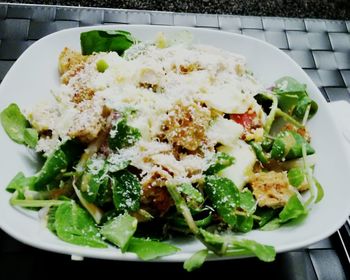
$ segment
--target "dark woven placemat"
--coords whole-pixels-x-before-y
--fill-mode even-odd
[[[134,24],[175,25],[217,29],[235,33],[239,33],[265,40],[283,50],[295,60],[307,73],[320,89],[327,101],[343,100],[350,101],[350,21],[340,21],[309,19],[239,16],[200,14],[191,14],[164,12],[67,7],[0,4],[0,81],[23,51],[35,41],[53,32],[72,27],[107,24]],[[330,239],[326,239],[304,250],[280,254],[275,265],[261,266],[264,271],[279,271],[280,275],[284,275],[284,279],[345,279],[345,273],[338,254],[333,244],[340,241],[332,241],[336,236]],[[0,263],[4,253],[3,261],[10,266],[16,263],[17,253],[22,257],[22,253],[42,255],[39,251],[28,251],[24,245],[20,245],[0,231]],[[241,261],[240,263],[248,267],[255,262]],[[29,257],[24,257],[23,262],[27,263]],[[47,258],[44,254],[42,260]],[[169,269],[175,269],[172,265]],[[14,258],[12,261],[9,256]]]

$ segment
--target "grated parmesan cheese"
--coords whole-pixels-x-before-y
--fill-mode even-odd
[[[55,102],[41,104],[31,110],[28,114],[30,122],[38,131],[50,131],[51,136],[42,135],[37,146],[37,151],[43,151],[48,155],[58,147],[62,141],[75,138],[88,143],[94,140],[101,131],[108,129],[110,112],[125,114],[132,109],[135,113],[127,115],[129,126],[137,128],[143,137],[133,146],[109,153],[107,160],[110,166],[110,171],[115,171],[126,162],[141,170],[142,182],[160,183],[164,179],[178,184],[188,182],[199,182],[203,177],[203,171],[207,169],[208,159],[212,157],[217,145],[223,145],[220,149],[236,157],[236,163],[222,171],[221,175],[232,179],[241,188],[256,159],[249,146],[239,139],[243,132],[243,127],[233,121],[224,118],[224,114],[243,113],[250,109],[256,111],[260,119],[264,121],[264,114],[254,98],[264,87],[245,71],[245,60],[242,56],[209,46],[193,44],[186,34],[178,40],[169,40],[160,34],[155,44],[143,43],[135,45],[127,51],[123,58],[114,52],[94,54],[88,57],[75,68],[64,73],[64,83],[53,92]],[[90,166],[91,172],[97,172],[103,167],[104,159],[94,158]],[[96,62],[102,59],[109,65],[103,73],[97,71]],[[153,180],[155,174],[164,178],[157,181]],[[172,130],[176,123],[177,129]]]

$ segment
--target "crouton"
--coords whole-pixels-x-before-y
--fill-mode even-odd
[[[259,206],[264,207],[279,208],[284,206],[292,195],[296,193],[292,186],[289,185],[287,174],[284,172],[280,172],[270,171],[268,172],[262,172],[254,174],[250,179],[250,184],[253,191],[253,194],[257,200]]]
[[[61,75],[74,68],[78,65],[83,63],[85,61],[85,57],[80,53],[65,47],[62,51],[59,56],[59,66],[58,64],[59,71]]]
[[[202,145],[206,138],[206,134],[205,132],[209,125],[210,117],[210,111],[206,108],[205,108],[195,103],[189,106],[177,105],[174,110],[168,113],[168,118],[163,124],[162,129],[164,133],[164,136],[167,141],[175,146],[179,146],[186,149],[190,151],[195,151]]]

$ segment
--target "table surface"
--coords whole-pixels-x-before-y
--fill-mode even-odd
[[[52,32],[73,27],[112,23],[176,25],[218,29],[243,34],[267,41],[281,49],[289,55],[302,67],[320,89],[327,102],[342,100],[350,101],[350,21],[264,17],[192,14],[128,10],[22,5],[0,3],[0,81],[23,51],[35,41]],[[304,249],[278,254],[275,263],[263,263],[253,258],[237,260],[205,263],[203,267],[192,275],[206,275],[219,272],[223,275],[227,273],[244,273],[248,278],[254,275],[266,275],[273,279],[349,279],[350,264],[345,249],[350,247],[350,228],[348,223],[331,237]],[[80,275],[110,275],[121,269],[129,272],[130,276],[142,275],[162,278],[166,275],[188,275],[182,269],[182,264],[129,262],[86,259],[81,262],[74,262],[67,256],[43,251],[25,245],[15,240],[0,230],[0,279],[38,279],[38,272],[43,268],[54,271],[56,277],[64,277],[69,270]]]
[[[63,0],[7,0],[8,2],[19,3],[29,3],[62,5],[95,7],[114,8],[137,9],[180,12],[193,13],[230,14],[242,15],[265,16],[274,16],[297,17],[301,18],[346,19],[350,19],[350,2],[346,0],[298,0],[294,1],[286,0],[266,0],[262,1],[258,0],[168,0],[157,1],[153,0]]]

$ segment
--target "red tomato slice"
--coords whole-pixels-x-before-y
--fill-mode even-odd
[[[252,111],[249,111],[242,114],[232,114],[230,115],[230,119],[240,124],[244,127],[245,130],[249,131],[253,126],[253,121],[256,117],[257,116],[256,112]]]

